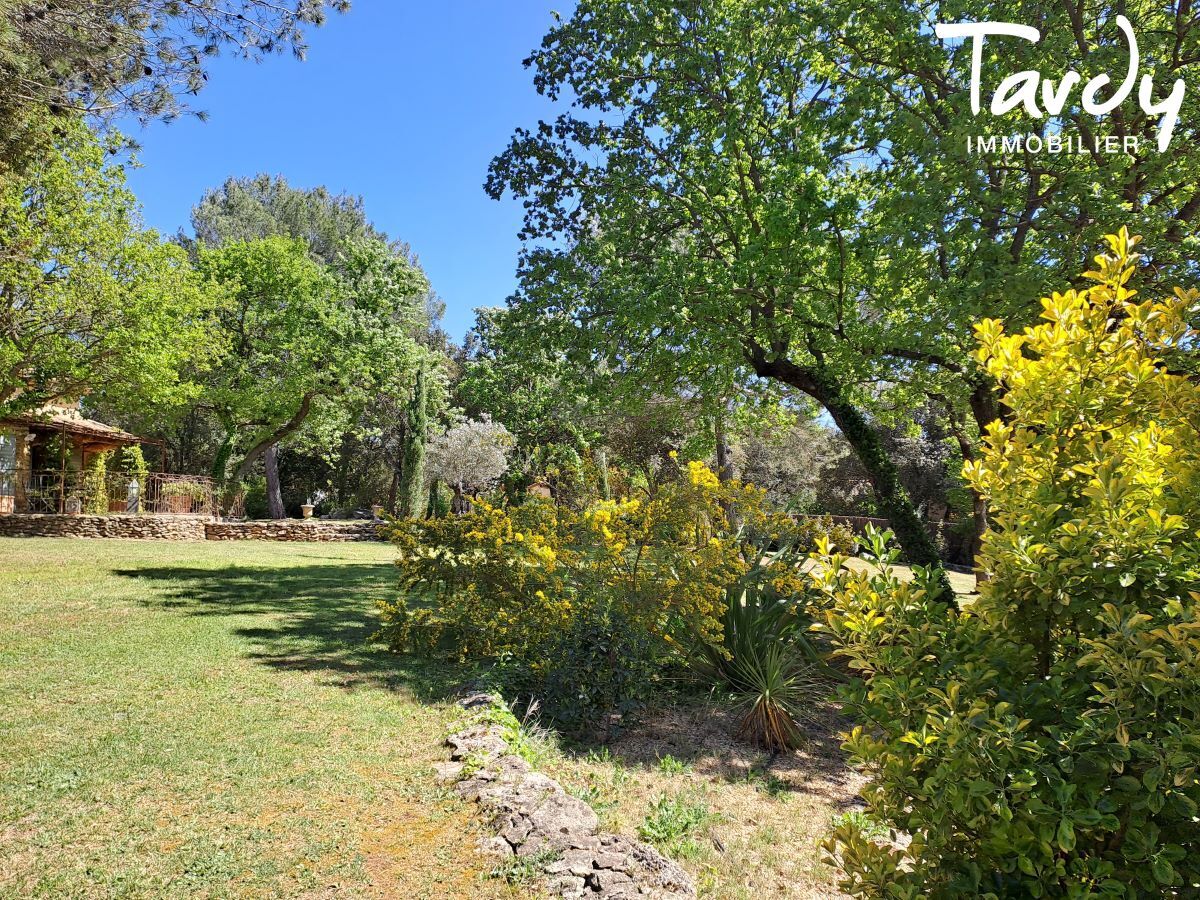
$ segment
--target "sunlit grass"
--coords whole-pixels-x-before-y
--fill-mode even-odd
[[[508,896],[512,888],[485,875],[491,863],[472,852],[478,826],[472,812],[433,786],[428,767],[444,753],[439,742],[453,713],[443,698],[459,674],[385,654],[366,642],[375,625],[372,600],[394,589],[391,547],[374,544],[170,543],[9,539],[0,547],[0,897],[445,897]]]

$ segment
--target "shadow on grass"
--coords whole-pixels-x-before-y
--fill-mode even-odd
[[[393,565],[344,563],[275,567],[232,565],[221,568],[166,566],[114,570],[114,574],[154,584],[155,597],[141,601],[149,608],[168,609],[187,616],[231,618],[231,632],[250,641],[249,658],[278,671],[312,672],[350,690],[363,687],[404,690],[425,701],[445,700],[470,674],[444,660],[390,652],[370,638],[379,625],[375,601],[394,597],[398,588]]]

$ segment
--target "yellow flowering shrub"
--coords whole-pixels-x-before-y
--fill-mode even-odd
[[[509,680],[538,697],[563,721],[635,700],[651,689],[663,666],[677,660],[693,641],[720,642],[725,589],[748,571],[746,530],[783,540],[799,532],[788,516],[768,508],[762,490],[735,482],[722,483],[704,463],[692,462],[683,468],[681,477],[644,496],[594,502],[580,512],[536,498],[511,508],[479,503],[472,512],[456,517],[395,523],[390,536],[399,548],[402,596],[383,605],[384,635],[396,646],[441,646],[455,649],[462,660],[497,663]],[[772,574],[784,592],[799,588],[799,572],[782,564]],[[738,526],[732,527],[724,510],[731,505],[738,510]]]
[[[911,836],[907,847],[881,846],[853,822],[839,828],[828,845],[851,896],[871,898],[1145,897],[1196,896],[1200,888],[1200,384],[1176,365],[1196,348],[1197,291],[1142,300],[1133,289],[1136,237],[1113,235],[1087,290],[1071,290],[1043,299],[1042,323],[1014,334],[990,319],[978,324],[979,359],[1000,385],[1008,417],[988,427],[979,459],[966,467],[966,476],[990,501],[992,523],[980,560],[991,575],[975,601],[959,609],[926,572],[904,584],[890,570],[849,572],[833,559],[818,574],[830,601],[826,625],[859,678],[845,690],[848,711],[860,722],[845,746],[872,777],[864,793],[872,818]]]

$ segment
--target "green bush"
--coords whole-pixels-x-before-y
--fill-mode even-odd
[[[269,515],[269,510],[265,477],[260,476],[249,479],[245,484],[245,489],[243,501],[244,514],[247,519],[266,519]]]
[[[80,490],[82,497],[82,511],[87,514],[104,515],[109,512],[109,498],[107,490],[107,465],[111,450],[93,454],[89,459],[80,476]]]
[[[479,499],[469,513],[424,521],[400,520],[391,526],[390,537],[400,548],[399,567],[405,595],[381,606],[384,637],[394,646],[454,647],[463,660],[493,665],[509,690],[536,697],[548,714],[567,727],[605,720],[606,714],[647,698],[668,660],[681,657],[677,638],[692,630],[713,639],[720,633],[716,613],[722,589],[743,567],[737,544],[722,535],[724,489],[711,471],[699,466],[691,476],[644,500],[597,501],[581,513],[537,498],[515,507],[500,507]]]
[[[523,654],[501,658],[498,674],[505,684],[522,696],[533,696],[541,699],[556,721],[569,730],[592,728],[602,736],[608,736],[608,724],[603,716],[611,712],[623,713],[649,700],[662,684],[662,670],[672,661],[668,649],[637,623],[609,604],[585,605],[559,628],[541,649],[547,664],[531,667]]]
[[[750,486],[722,482],[703,464],[692,462],[675,481],[663,483],[645,497],[595,501],[581,511],[534,498],[518,506],[501,507],[480,499],[466,515],[392,523],[390,537],[398,546],[403,596],[381,605],[384,638],[397,648],[416,646],[454,648],[463,661],[494,665],[509,689],[538,698],[549,715],[566,726],[607,721],[606,714],[642,701],[659,687],[664,669],[685,662],[687,646],[694,641],[720,643],[724,592],[758,559],[759,547],[746,544],[741,531],[730,526],[725,510],[731,504],[764,540],[786,541],[793,526],[787,517],[764,506],[763,492]],[[801,582],[796,568],[773,574],[786,590]]]
[[[906,849],[876,843],[858,822],[843,822],[827,844],[853,896],[879,898],[1194,897],[1200,889],[1200,654],[1200,386],[1166,362],[1195,343],[1187,322],[1200,294],[1181,291],[1162,301],[1136,302],[1127,285],[1134,268],[1133,243],[1124,232],[1110,239],[1113,255],[1099,258],[1098,286],[1045,299],[1042,324],[1010,337],[996,321],[980,324],[980,359],[1002,386],[1010,419],[989,426],[980,457],[965,474],[990,499],[993,527],[984,538],[982,562],[991,575],[977,600],[961,609],[941,594],[934,573],[918,571],[912,583],[901,583],[878,535],[871,542],[883,571],[848,572],[830,558],[819,575],[830,599],[826,625],[859,678],[844,691],[848,710],[858,721],[845,746],[872,778],[864,790],[870,820],[912,836]]]
[[[660,794],[651,802],[650,810],[638,828],[638,837],[662,848],[672,856],[684,858],[692,858],[698,855],[699,847],[694,836],[709,826],[715,819],[704,800]]]
[[[799,517],[795,527],[796,544],[801,547],[815,547],[820,539],[827,541],[830,551],[835,553],[851,555],[857,551],[860,541],[858,535],[848,526],[834,522],[830,515]]]

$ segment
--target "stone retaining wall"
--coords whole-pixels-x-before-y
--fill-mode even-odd
[[[296,520],[256,520],[241,522],[209,522],[205,527],[207,540],[254,540],[304,542],[340,542],[380,540],[378,529],[380,523],[367,520],[352,521]]]
[[[173,515],[90,515],[13,514],[0,516],[0,537],[51,537],[114,538],[187,541],[218,540],[255,540],[301,542],[379,541],[378,522],[366,521],[281,520],[234,522],[213,520],[205,516]]]
[[[206,538],[205,529],[209,521],[207,517],[179,515],[68,515],[46,514],[15,514],[0,516],[0,537],[48,537],[115,538],[190,541],[200,541]]]

